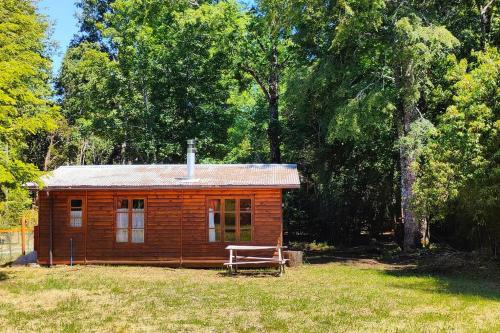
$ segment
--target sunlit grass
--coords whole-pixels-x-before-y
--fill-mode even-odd
[[[428,276],[420,276],[390,271],[385,267],[365,267],[333,263],[320,265],[308,265],[290,270],[281,278],[270,275],[242,275],[235,277],[224,276],[223,271],[133,267],[90,266],[46,268],[5,268],[0,271],[0,331],[111,331],[117,332],[140,331],[259,331],[334,332],[357,331],[367,332],[392,331],[482,331],[487,332],[500,331],[500,287],[495,281],[484,282],[478,278]]]

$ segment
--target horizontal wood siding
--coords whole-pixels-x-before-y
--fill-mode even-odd
[[[38,233],[38,239],[37,256],[39,261],[44,263],[48,263],[49,259],[49,242],[50,244],[49,235],[49,201],[46,192],[39,192],[38,195]]]
[[[55,263],[69,261],[70,239],[73,239],[74,251],[74,260],[78,262],[181,262],[209,262],[226,259],[227,254],[224,248],[228,243],[209,243],[206,216],[206,196],[248,196],[254,198],[254,238],[251,244],[276,244],[281,241],[282,233],[281,189],[235,189],[227,190],[215,189],[208,190],[116,191],[89,191],[85,192],[67,191],[49,192],[53,202],[53,251]],[[146,198],[145,225],[145,242],[141,244],[115,244],[115,199],[122,196]],[[49,198],[43,190],[39,195],[39,262],[48,264],[49,254]],[[70,228],[69,223],[69,198],[82,195],[86,198],[85,212],[86,218],[82,228]]]
[[[66,260],[69,262],[73,253],[73,260],[78,261],[84,260],[85,254],[84,232],[85,228],[84,222],[81,228],[72,228],[69,223],[69,199],[75,197],[84,199],[85,193],[73,191],[74,192],[50,192],[49,196],[46,192],[40,192],[39,197],[39,251],[38,256],[40,261],[49,261],[50,231],[50,225],[49,227],[50,213],[49,206],[52,199],[52,239],[53,261]]]

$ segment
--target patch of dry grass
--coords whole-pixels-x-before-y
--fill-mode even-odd
[[[482,331],[487,332],[500,331],[500,287],[495,281],[484,281],[474,278],[412,275],[390,270],[385,266],[377,267],[332,263],[320,265],[308,265],[290,270],[281,278],[267,275],[227,277],[219,270],[197,270],[144,267],[122,267],[88,266],[45,268],[5,268],[0,270],[0,331],[64,331],[68,332],[93,331],[125,332],[138,331],[178,331],[225,332],[259,331],[334,332],[361,331],[365,332],[396,331]]]

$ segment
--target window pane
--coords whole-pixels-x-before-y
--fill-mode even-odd
[[[226,212],[225,215],[225,227],[228,228],[234,228],[236,225],[236,216],[234,212]]]
[[[220,241],[221,239],[221,231],[220,227],[216,228],[210,228],[209,231],[209,242],[213,242]]]
[[[244,227],[251,226],[251,213],[240,213],[240,227]]]
[[[136,229],[143,228],[144,228],[144,213],[142,212],[135,212],[135,210],[133,210],[132,217],[132,228]]]
[[[71,200],[71,208],[80,208],[81,210],[82,204],[82,200],[80,199],[75,199]]]
[[[236,239],[236,234],[234,230],[227,230],[226,228],[224,236],[224,240],[227,242],[235,241]]]
[[[209,207],[208,221],[209,235],[209,241],[212,242],[216,241],[220,241],[220,213],[216,212],[213,207]]]
[[[73,227],[81,227],[82,225],[82,212],[80,208],[77,209],[79,210],[73,211],[73,209],[70,213],[70,226]]]
[[[235,241],[236,239],[236,231],[235,233],[236,225],[236,214],[233,212],[227,212],[225,213],[225,217],[224,224],[225,222],[224,236],[224,240],[227,241]]]
[[[222,231],[220,223],[219,225],[216,225],[215,230],[216,235],[216,239],[217,241],[221,241],[221,237]]]
[[[117,209],[128,209],[128,199],[120,199],[119,201],[118,199],[118,204]]]
[[[144,243],[144,229],[132,229],[132,243]]]
[[[240,241],[251,241],[251,228],[241,228],[240,231]]]
[[[216,226],[220,226],[220,213],[210,212],[209,213],[209,219],[208,224],[209,228],[213,228]]]
[[[220,199],[211,199],[208,204],[209,206],[209,210],[220,211]]]
[[[128,229],[117,229],[116,232],[116,242],[128,242]]]
[[[142,199],[134,199],[133,202],[133,209],[136,210],[134,209],[139,209],[143,210],[144,208],[144,200]]]
[[[119,228],[128,228],[128,212],[126,209],[124,213],[123,210],[119,210],[116,215],[116,227]]]
[[[82,216],[82,212],[81,210],[77,210],[75,211],[71,211],[71,217],[74,218],[81,218]]]
[[[243,212],[251,212],[251,199],[240,199],[240,211]]]
[[[236,207],[236,200],[234,199],[226,199],[225,202],[225,207],[224,207],[226,212],[234,212]]]

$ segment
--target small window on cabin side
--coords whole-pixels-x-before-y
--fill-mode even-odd
[[[124,243],[128,242],[128,226],[129,222],[128,205],[128,199],[119,199],[118,202],[116,216],[116,243]]]
[[[116,223],[116,243],[144,243],[144,223],[145,219],[144,214],[144,210],[145,204],[144,199],[132,199],[125,198],[117,200]]]
[[[70,226],[73,227],[82,227],[83,215],[83,200],[81,199],[71,199],[70,202]]]
[[[132,243],[144,243],[144,199],[133,199],[132,202],[132,240],[131,238]]]
[[[249,198],[228,198],[224,199],[208,199],[208,238],[209,242],[217,242],[221,241],[228,242],[244,242],[252,240],[252,200]]]

